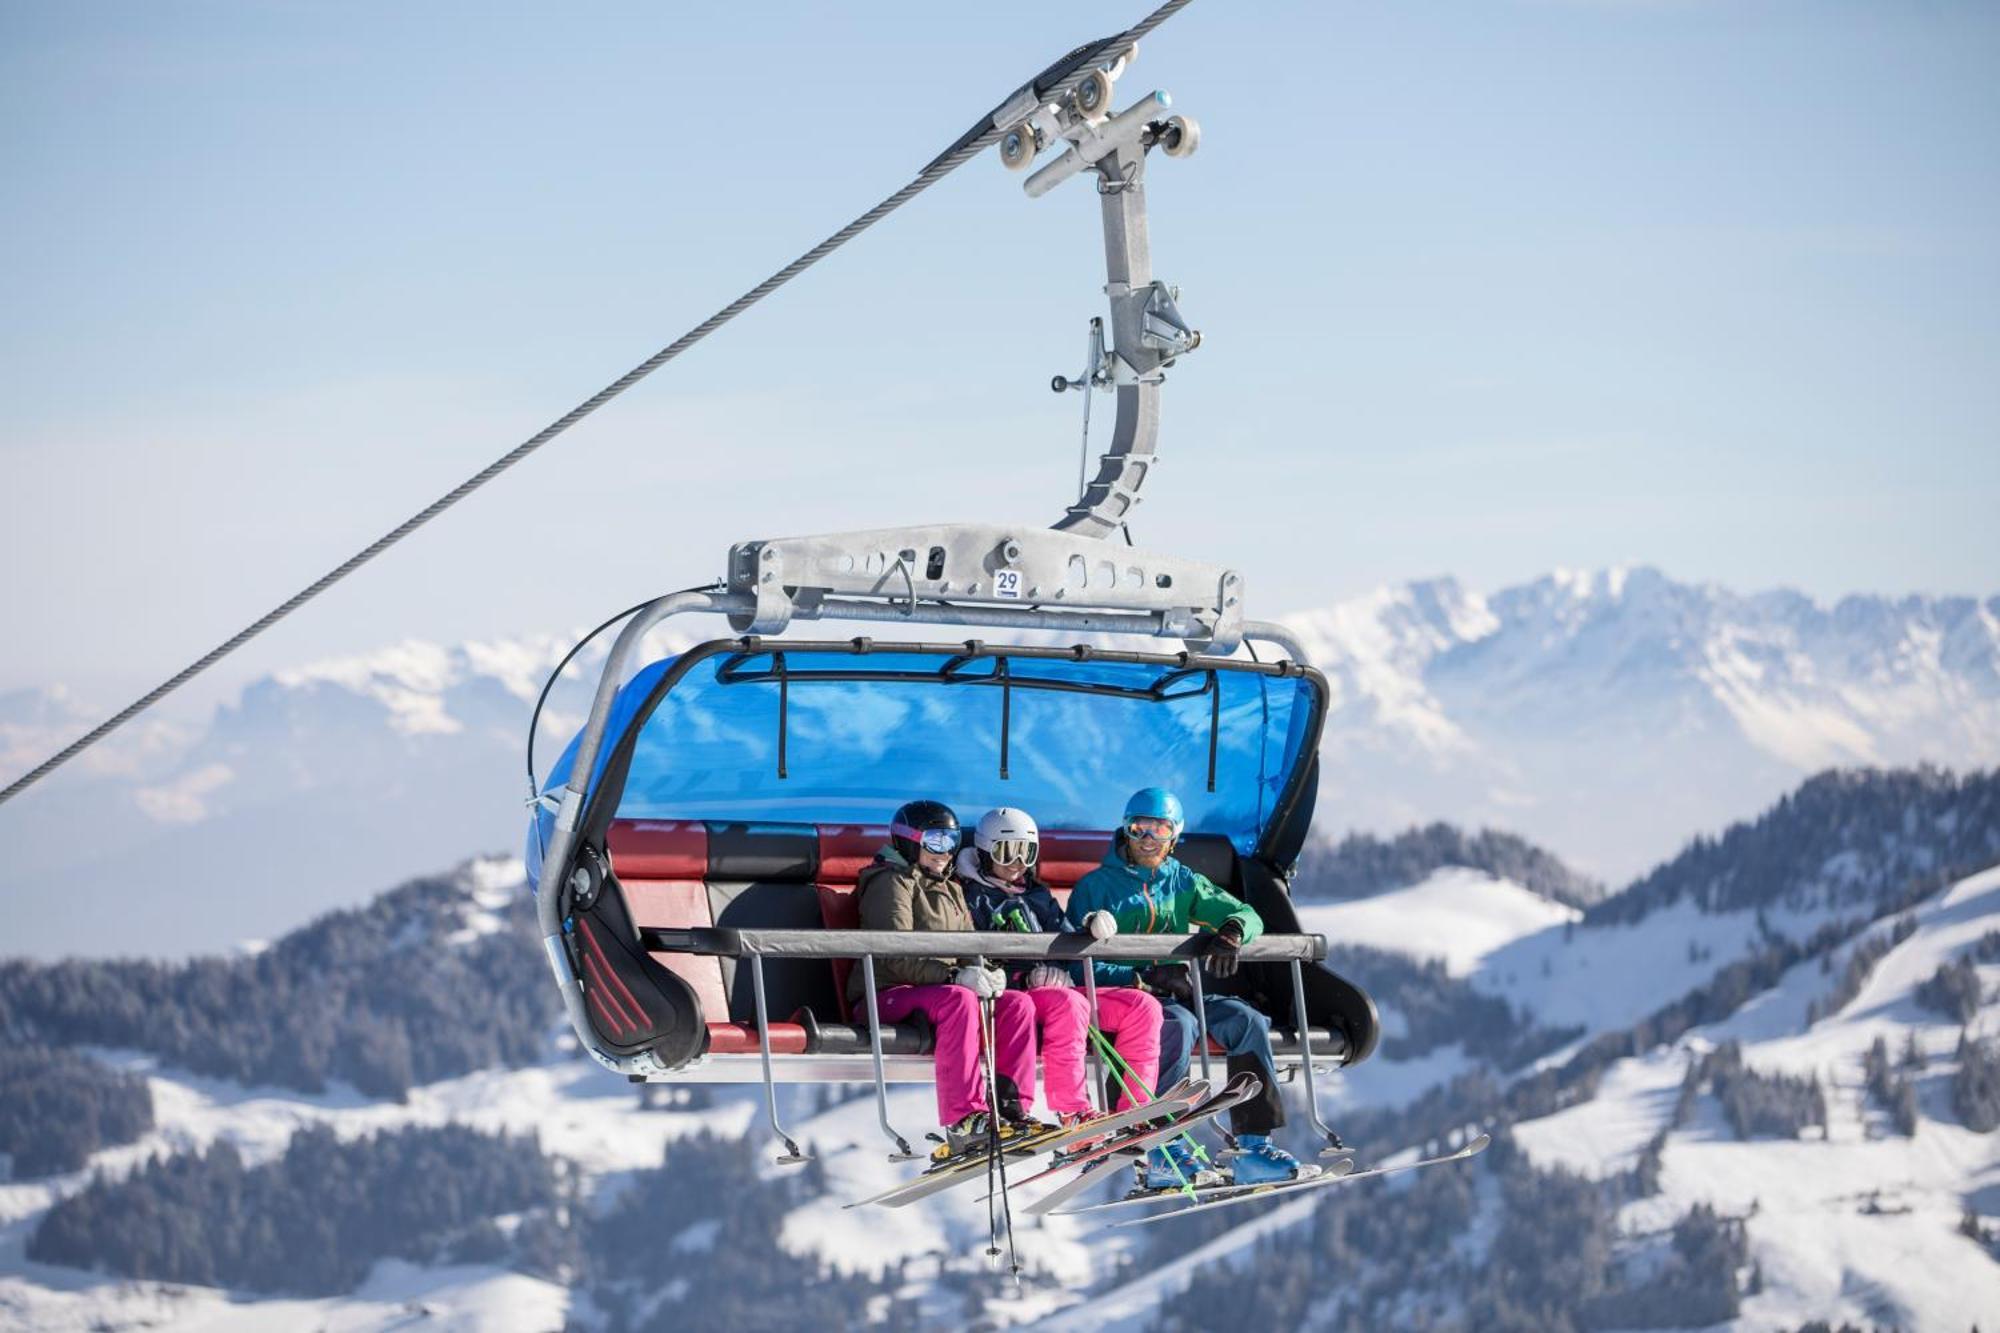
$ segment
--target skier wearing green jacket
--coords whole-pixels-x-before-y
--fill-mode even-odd
[[[1253,908],[1171,856],[1186,826],[1182,805],[1174,793],[1154,786],[1133,793],[1104,862],[1076,885],[1067,906],[1073,920],[1099,910],[1112,914],[1121,935],[1150,933],[1180,937],[1199,927],[1205,944],[1201,964],[1208,975],[1223,980],[1237,973],[1239,948],[1262,933],[1264,923]],[[1229,1055],[1255,1060],[1264,1083],[1263,1094],[1230,1112],[1240,1151],[1234,1162],[1234,1184],[1260,1184],[1319,1175],[1319,1167],[1302,1163],[1270,1140],[1270,1132],[1285,1122],[1269,1039],[1270,1018],[1240,998],[1206,992],[1204,1005],[1209,1033]],[[1184,963],[1168,962],[1149,967],[1097,963],[1099,984],[1142,985],[1161,998],[1163,1009],[1159,1087],[1171,1087],[1186,1075],[1199,1026],[1193,1010],[1194,992]],[[1166,1189],[1183,1179],[1196,1184],[1221,1183],[1218,1174],[1202,1169],[1183,1139],[1149,1155],[1146,1185]]]

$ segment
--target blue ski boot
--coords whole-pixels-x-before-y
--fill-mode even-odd
[[[1233,1178],[1229,1183],[1240,1186],[1276,1184],[1313,1178],[1323,1173],[1318,1165],[1303,1164],[1291,1154],[1270,1141],[1266,1135],[1241,1134],[1237,1138],[1238,1152],[1233,1162]]]
[[[1199,1188],[1224,1184],[1222,1175],[1197,1159],[1185,1138],[1176,1138],[1163,1147],[1150,1150],[1147,1154],[1141,1180],[1142,1187],[1147,1190],[1181,1189],[1183,1185]]]

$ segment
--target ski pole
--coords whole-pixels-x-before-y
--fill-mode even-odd
[[[1005,1225],[1010,1272],[1018,1288],[1020,1277],[1020,1268],[1011,1217],[1011,1202],[1006,1171],[1006,1164],[999,1133],[1000,1102],[997,1083],[997,1059],[995,1050],[996,1018],[996,1001],[990,997],[981,999],[982,1048],[988,1086],[989,1144],[989,1256],[997,1263],[999,1251],[991,1220],[993,1204],[991,1185],[993,1171],[997,1168],[999,1183],[998,1195],[1001,1215]]]
[[[994,1196],[994,1180],[999,1147],[996,1120],[997,1087],[992,1058],[992,1047],[989,1032],[990,1002],[983,997],[979,1000],[980,1022],[979,1034],[981,1066],[988,1104],[988,1137],[987,1176],[989,1223],[989,1246],[987,1252],[989,1263],[997,1266],[999,1255],[998,1235],[999,1229]]]
[[[1110,1064],[1126,1094],[1139,1104],[1153,1101],[1152,1096],[1134,1086],[1135,1073],[1103,1032],[1092,1025],[1087,1030],[1096,1047]],[[1199,1161],[1206,1165],[1211,1162],[1204,1148],[1188,1131],[1183,1130],[1179,1137],[1185,1142]]]
[[[1141,1105],[1152,1100],[1134,1087],[1130,1068],[1099,1029],[1091,1025],[1086,1030],[1099,1049],[1107,1056],[1117,1077],[1128,1095]],[[1188,1179],[1172,1156],[1163,1152],[1162,1155],[1179,1183],[1179,1191],[1192,1201],[1198,1197]],[[1201,1161],[1207,1162],[1205,1153],[1188,1131],[1182,1130],[1178,1138],[1187,1142]]]

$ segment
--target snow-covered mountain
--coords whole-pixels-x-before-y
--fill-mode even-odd
[[[786,1091],[784,1118],[818,1161],[802,1175],[769,1163],[759,1094],[750,1086],[649,1106],[621,1081],[548,1046],[513,1053],[510,1068],[470,1047],[396,1099],[367,1097],[342,1080],[338,1039],[328,1087],[250,1086],[161,1053],[218,1049],[252,1069],[283,1068],[282,1053],[242,1042],[270,1018],[228,1001],[270,957],[338,983],[262,995],[276,1009],[301,1000],[337,1029],[369,1013],[378,1038],[436,1030],[437,1016],[407,1002],[409,960],[390,984],[375,969],[411,950],[508,959],[506,984],[533,969],[517,862],[476,862],[279,941],[268,953],[173,974],[145,965],[0,966],[0,1001],[33,1037],[141,1076],[151,1095],[150,1129],[90,1153],[89,1168],[117,1180],[146,1160],[231,1143],[250,1170],[275,1162],[315,1126],[346,1140],[410,1126],[460,1125],[485,1133],[534,1131],[589,1202],[561,1225],[582,1236],[638,1193],[651,1197],[643,1241],[564,1276],[564,1249],[510,1247],[534,1219],[511,1217],[481,1243],[385,1250],[347,1294],[131,1280],[36,1255],[43,1221],[89,1185],[86,1171],[0,1180],[0,1323],[85,1329],[254,1327],[305,1322],[343,1327],[629,1328],[735,1326],[692,1300],[674,1257],[714,1246],[723,1226],[753,1271],[795,1279],[819,1265],[878,1284],[849,1313],[910,1326],[987,1324],[1085,1329],[1255,1327],[1615,1328],[1720,1326],[1787,1331],[1813,1320],[1957,1332],[2000,1307],[2000,865],[1935,883],[1922,872],[2000,853],[2000,775],[1876,774],[1816,783],[1717,840],[1692,846],[1627,892],[1676,883],[1637,911],[1572,906],[1474,868],[1448,866],[1378,893],[1305,905],[1305,924],[1346,945],[1436,964],[1428,1004],[1474,993],[1567,1036],[1527,1065],[1495,1064],[1467,1039],[1391,1054],[1418,1017],[1385,1001],[1383,1053],[1321,1086],[1326,1111],[1365,1158],[1389,1159],[1472,1122],[1499,1137],[1485,1157],[1385,1188],[1338,1189],[1138,1232],[1107,1231],[1070,1217],[1019,1232],[1031,1275],[1020,1296],[984,1272],[986,1212],[974,1189],[864,1219],[839,1207],[908,1172],[885,1158],[872,1099]],[[678,1149],[704,1132],[744,1146],[764,1182],[804,1181],[804,1195],[732,1195],[688,1183]],[[164,1007],[111,1050],[92,1017],[125,980],[158,988]],[[146,1221],[117,1215],[101,1223],[106,1249],[163,1254]],[[893,1123],[923,1125],[933,1108],[928,1088],[892,1092]],[[484,1015],[494,1009],[470,964],[446,983]],[[1752,901],[1702,888],[1769,877],[1772,892]]]
[[[1506,1126],[1519,1157],[1466,1169],[1480,1183],[1455,1199],[1440,1172],[1372,1197],[1302,1198],[1242,1219],[1176,1260],[1099,1289],[1044,1325],[1065,1330],[1213,1327],[1224,1307],[1248,1326],[1338,1329],[1410,1325],[1449,1329],[1579,1327],[1725,1327],[1752,1331],[1855,1326],[1950,1331],[1986,1326],[2000,1305],[2000,1268],[1990,1216],[2000,1198],[2000,1138],[1981,1111],[1967,1117],[1967,1087],[1993,1080],[1967,1067],[2000,1047],[2000,867],[1954,883],[1833,950],[1804,957],[1667,1040],[1601,1059],[1550,1057],[1539,1072],[1567,1089]],[[1631,948],[1611,951],[1544,900],[1483,877],[1448,871],[1396,894],[1315,909],[1312,927],[1353,931],[1384,946],[1445,957],[1453,969],[1518,992],[1508,975],[1524,953],[1562,949],[1596,963],[1593,980],[1537,978],[1542,995],[1604,1027],[1617,1027],[1716,966],[1685,947],[1691,920],[1660,913]],[[1445,1051],[1420,1061],[1359,1068],[1342,1081],[1343,1111],[1353,1125],[1377,1095],[1420,1104],[1419,1091],[1463,1070]],[[1748,1088],[1794,1097],[1806,1122],[1797,1127],[1741,1125]],[[1706,1280],[1696,1280],[1686,1242],[1705,1223],[1735,1238]],[[1969,1011],[1943,1012],[1928,992],[1943,967],[1964,969],[1978,998]],[[1518,1188],[1527,1170],[1553,1173],[1554,1195],[1595,1219],[1523,1210],[1538,1188]],[[1571,1289],[1565,1310],[1484,1302],[1487,1293],[1561,1292],[1569,1282],[1595,1285],[1594,1299]],[[1447,1110],[1472,1105],[1464,1080],[1438,1098]],[[1450,932],[1470,918],[1478,938],[1457,942]],[[1610,1015],[1592,1003],[1607,992],[1616,998]],[[1443,1235],[1412,1230],[1443,1220]],[[1646,968],[1645,951],[1671,965]]]
[[[1636,570],[1553,577],[1486,595],[1445,579],[1396,587],[1291,620],[1333,685],[1317,827],[1329,837],[1354,829],[1385,833],[1436,819],[1521,833],[1613,887],[1701,832],[1758,809],[1823,765],[1933,761],[1961,768],[2000,762],[2000,599],[1851,597],[1829,608],[1788,591],[1745,595]],[[15,915],[15,948],[32,953],[182,952],[279,932],[371,885],[517,843],[526,784],[521,745],[535,690],[569,640],[534,637],[449,647],[415,642],[259,679],[199,729],[138,724],[0,812],[9,850],[0,885],[7,902],[41,901],[59,884],[70,911]],[[0,695],[0,762],[18,771],[83,729],[92,712],[55,690]],[[542,730],[543,764],[576,726],[596,650],[553,700]]]
[[[417,870],[451,864],[471,851],[516,847],[527,790],[523,739],[536,694],[571,640],[546,635],[449,647],[413,641],[356,657],[321,662],[256,680],[194,732],[161,729],[119,734],[0,813],[10,844],[10,865],[0,873],[0,896],[15,904],[42,899],[60,884],[68,911],[16,915],[12,947],[26,953],[167,954],[218,948],[284,931],[325,910],[354,903],[357,885],[393,882]],[[60,690],[0,697],[0,747],[23,768],[93,721]],[[544,766],[579,723],[590,669],[603,660],[600,643],[581,655],[545,710],[539,762]]]
[[[1935,762],[1962,769],[2000,763],[2000,599],[1852,596],[1828,607],[1791,591],[1740,594],[1715,586],[1677,583],[1653,569],[1555,575],[1488,595],[1447,579],[1408,584],[1287,620],[1334,686],[1335,704],[1327,726],[1318,822],[1321,831],[1390,830],[1438,818],[1466,828],[1492,825],[1521,834],[1615,885],[1666,856],[1687,837],[1762,807],[1807,774],[1827,767]]]

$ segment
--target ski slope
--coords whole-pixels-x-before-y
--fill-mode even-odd
[[[1304,930],[1324,934],[1331,943],[1357,945],[1424,959],[1439,959],[1453,976],[1470,976],[1493,954],[1506,945],[1580,919],[1581,913],[1514,883],[1470,868],[1443,868],[1417,884],[1367,898],[1331,903],[1300,903],[1297,910]]]
[[[1837,954],[1830,973],[1813,960],[1794,968],[1726,1021],[1691,1031],[1678,1043],[1608,1066],[1592,1100],[1512,1129],[1534,1162],[1602,1177],[1629,1169],[1650,1140],[1669,1127],[1688,1060],[1730,1039],[1742,1041],[1746,1064],[1760,1071],[1818,1075],[1829,1092],[1830,1131],[1792,1141],[1736,1140],[1712,1097],[1702,1097],[1689,1123],[1668,1133],[1659,1195],[1625,1205],[1618,1222],[1636,1246],[1651,1243],[1698,1202],[1743,1220],[1762,1290],[1745,1297],[1735,1328],[1774,1333],[1813,1320],[1955,1332],[2000,1323],[2000,1267],[1957,1228],[1969,1206],[1991,1227],[2000,1213],[2000,1134],[1977,1134],[1956,1123],[1949,1107],[1949,1080],[1960,1028],[1915,1003],[1914,988],[2000,923],[2000,867],[1958,882],[1916,909],[1917,932],[1884,956],[1853,1000],[1806,1031],[1807,1006],[1836,985],[1852,943]],[[1196,1279],[1219,1280],[1221,1268],[1248,1267],[1270,1235],[1310,1223],[1313,1205],[1297,1199],[1255,1214],[1178,1262],[1088,1298],[1046,1322],[1051,1329],[1124,1331],[1151,1327],[1158,1307]],[[1914,1032],[1928,1062],[1919,1086],[1923,1118],[1915,1138],[1902,1139],[1865,1094],[1861,1059],[1879,1036],[1895,1054]],[[1620,1012],[1685,980],[1681,961],[1622,983],[1616,967],[1602,967]],[[1975,1034],[2000,1034],[2000,998],[1987,1002],[1972,1027]],[[1708,923],[1717,945],[1735,938],[1741,923],[1725,915]],[[1676,941],[1695,923],[1662,912],[1653,919]],[[1409,895],[1417,913],[1450,891],[1428,880],[1429,893]],[[2000,997],[2000,965],[1980,966],[1987,995]],[[1365,1084],[1376,1070],[1373,1061],[1350,1081]],[[1636,959],[1642,952],[1635,942],[1614,960]]]
[[[629,1086],[581,1060],[511,1071],[492,1070],[411,1090],[407,1104],[372,1101],[347,1088],[314,1097],[284,1089],[250,1088],[160,1068],[148,1057],[110,1051],[109,1063],[146,1073],[155,1103],[155,1128],[136,1143],[98,1152],[86,1171],[47,1180],[0,1184],[0,1327],[102,1331],[133,1328],[216,1331],[312,1327],[353,1333],[392,1328],[547,1330],[563,1326],[570,1298],[563,1286],[488,1265],[429,1269],[394,1260],[377,1264],[366,1284],[349,1297],[288,1301],[254,1293],[122,1279],[31,1262],[25,1246],[42,1213],[57,1199],[83,1186],[92,1169],[117,1173],[156,1155],[204,1148],[219,1139],[232,1140],[250,1164],[279,1156],[296,1130],[317,1123],[350,1138],[404,1126],[461,1123],[489,1132],[538,1135],[544,1149],[577,1162],[592,1179],[659,1165],[667,1143],[703,1129],[732,1136],[747,1132],[755,1108],[748,1097],[733,1097],[703,1111],[641,1111]]]
[[[1809,1318],[1941,1330],[1991,1325],[2000,1311],[2000,1269],[1956,1229],[1966,1207],[2000,1212],[2000,1136],[1976,1133],[1954,1122],[1949,1110],[1949,1079],[1960,1027],[1916,1004],[1915,987],[2000,922],[2000,868],[1959,882],[1916,910],[1917,932],[1882,959],[1861,991],[1836,1014],[1803,1031],[1807,1001],[1825,994],[1837,979],[1810,961],[1790,970],[1772,990],[1728,1020],[1689,1034],[1681,1043],[1612,1065],[1592,1101],[1515,1129],[1517,1139],[1535,1161],[1598,1175],[1624,1169],[1669,1121],[1688,1059],[1728,1039],[1741,1040],[1746,1065],[1761,1072],[1818,1076],[1828,1093],[1830,1126],[1794,1141],[1736,1141],[1708,1097],[1689,1125],[1670,1133],[1662,1161],[1662,1194],[1627,1206],[1621,1220],[1631,1232],[1657,1231],[1699,1201],[1743,1219],[1765,1290],[1746,1299],[1738,1326],[1754,1330],[1794,1328]],[[1913,1033],[1927,1060],[1918,1087],[1923,1119],[1914,1138],[1902,1138],[1868,1100],[1861,1061],[1877,1037],[1896,1055]],[[1988,1035],[2000,1029],[2000,1006],[1988,1003],[1972,1027]],[[2000,967],[1981,968],[1990,993]]]
[[[1627,1205],[1619,1220],[1635,1245],[1648,1245],[1697,1201],[1743,1219],[1763,1289],[1745,1300],[1740,1327],[1776,1331],[1813,1319],[1961,1330],[2000,1311],[2000,1269],[1956,1231],[1965,1207],[2000,1221],[2000,1135],[1976,1135],[1954,1123],[1948,1091],[1958,1027],[1915,1003],[1915,988],[2000,923],[2000,869],[1953,885],[1915,910],[1916,932],[1885,955],[1849,1004],[1807,1029],[1808,1009],[1839,981],[1851,943],[1824,972],[1816,960],[1797,966],[1726,1020],[1606,1069],[1593,1100],[1514,1129],[1534,1161],[1600,1175],[1625,1170],[1670,1120],[1687,1060],[1727,1040],[1742,1041],[1751,1068],[1819,1076],[1830,1095],[1831,1132],[1794,1141],[1736,1142],[1710,1098],[1666,1141],[1661,1195]],[[226,1137],[254,1162],[276,1156],[299,1127],[323,1123],[344,1136],[454,1120],[491,1132],[536,1133],[546,1150],[577,1162],[591,1182],[616,1189],[628,1173],[656,1166],[674,1139],[702,1130],[770,1142],[757,1088],[721,1089],[708,1109],[641,1110],[628,1084],[568,1057],[520,1070],[491,1070],[412,1090],[405,1104],[376,1102],[342,1087],[316,1097],[195,1077],[129,1052],[98,1051],[97,1056],[150,1079],[158,1123],[141,1142],[97,1153],[92,1167],[118,1172],[155,1153],[190,1150]],[[1375,900],[1303,906],[1306,928],[1442,963],[1473,983],[1606,1029],[1696,985],[1755,941],[1754,921],[1675,908],[1615,929],[1573,927],[1574,912],[1482,874],[1451,870]],[[83,1183],[83,1175],[0,1185],[0,1328],[237,1330],[268,1327],[545,1329],[591,1318],[561,1285],[482,1265],[432,1268],[385,1261],[352,1296],[310,1301],[113,1278],[27,1262],[25,1240],[50,1202]],[[899,1265],[924,1322],[964,1322],[962,1275],[983,1268],[987,1213],[976,1186],[903,1210],[845,1211],[840,1202],[877,1191],[918,1168],[888,1161],[872,1095],[857,1087],[851,1099],[823,1111],[797,1089],[781,1090],[785,1123],[823,1164],[830,1192],[793,1210],[780,1235],[784,1250],[875,1275]],[[1216,1266],[1249,1263],[1270,1236],[1307,1223],[1315,1205],[1301,1199],[1257,1210],[1183,1260],[1099,1293],[1088,1289],[1135,1240],[1070,1218],[1023,1224],[1016,1232],[1028,1277],[1020,1297],[989,1300],[985,1315],[996,1324],[1120,1330],[1150,1326],[1160,1301]],[[1330,1107],[1397,1104],[1471,1066],[1454,1046],[1405,1063],[1379,1059],[1321,1085]],[[1926,1055],[1919,1134],[1900,1139],[1862,1090],[1861,1059],[1878,1036],[1896,1053],[1913,1033]],[[915,1143],[935,1122],[930,1089],[899,1086],[890,1094],[890,1121]],[[1974,1030],[2000,1032],[2000,1009],[1989,1003]],[[1804,916],[1772,923],[1795,935],[1816,924]],[[1988,992],[2000,992],[2000,966],[1983,967]]]
[[[567,1059],[519,1070],[489,1070],[411,1090],[406,1104],[373,1101],[345,1087],[318,1096],[197,1077],[129,1052],[99,1052],[108,1064],[146,1074],[154,1098],[156,1126],[137,1142],[97,1152],[86,1171],[52,1179],[0,1184],[0,1328],[216,1330],[310,1327],[353,1331],[401,1328],[547,1330],[564,1326],[571,1298],[562,1286],[495,1267],[424,1268],[394,1260],[378,1264],[367,1283],[350,1297],[287,1301],[255,1293],[129,1280],[31,1262],[24,1253],[28,1238],[48,1206],[87,1182],[91,1169],[119,1173],[160,1154],[198,1150],[227,1138],[251,1164],[278,1157],[298,1129],[321,1124],[348,1138],[413,1125],[461,1123],[486,1132],[537,1136],[544,1150],[579,1164],[589,1181],[617,1188],[622,1174],[657,1167],[674,1139],[703,1131],[772,1145],[759,1088],[717,1087],[714,1107],[642,1111],[630,1085],[586,1062]],[[781,1089],[785,1124],[826,1169],[830,1193],[792,1211],[779,1241],[788,1252],[817,1255],[835,1267],[878,1275],[901,1261],[922,1275],[979,1255],[986,1245],[986,1208],[978,1186],[967,1186],[904,1209],[845,1210],[842,1201],[873,1194],[921,1170],[921,1163],[890,1163],[870,1093],[816,1115],[802,1114],[804,1098]],[[1009,1301],[995,1316],[1011,1323],[1075,1299],[1067,1290],[1085,1284],[1109,1251],[1098,1242],[1080,1243],[1080,1222],[1056,1218],[1038,1226],[1024,1218],[1016,1232],[1032,1302]],[[934,1097],[928,1086],[891,1090],[891,1121],[915,1144],[935,1123]],[[797,1169],[778,1166],[765,1154],[767,1175]]]

